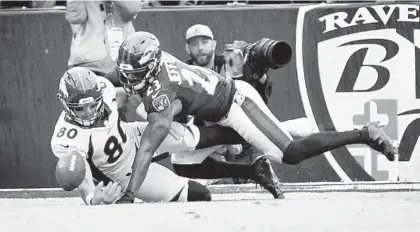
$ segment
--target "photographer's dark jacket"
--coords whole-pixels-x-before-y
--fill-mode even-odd
[[[258,92],[261,96],[266,104],[267,104],[269,98],[271,94],[272,88],[272,83],[268,75],[266,75],[266,79],[267,80],[259,82],[265,78],[262,76],[260,76],[256,79],[252,77],[256,74],[255,70],[252,70],[252,67],[248,67],[246,62],[244,66],[243,71],[243,76],[236,79],[240,79],[247,82],[253,86]],[[217,72],[223,76],[225,75],[225,63],[224,56],[219,54],[215,54],[214,64],[213,67],[213,71]],[[186,63],[190,65],[194,65],[192,59],[186,61]]]

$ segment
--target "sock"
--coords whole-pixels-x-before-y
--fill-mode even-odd
[[[237,178],[241,177],[244,178],[253,179],[254,173],[254,167],[250,164],[234,163],[223,161],[219,161],[211,157],[208,157],[200,164],[187,165],[173,164],[175,172],[178,175],[190,178],[207,179],[230,178]]]
[[[310,135],[298,140],[293,140],[286,149],[283,153],[284,155],[282,161],[288,164],[297,164],[305,160],[310,158],[341,147],[346,145],[362,143],[366,143],[369,139],[369,135],[368,131],[365,127],[364,129],[341,132],[323,132],[317,133]]]

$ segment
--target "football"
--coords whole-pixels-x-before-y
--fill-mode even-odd
[[[85,176],[86,167],[85,166],[84,158],[76,152],[71,152],[71,153],[61,156],[57,164],[56,169],[55,176],[56,174],[56,179],[60,188],[64,189],[66,191],[71,191],[78,187],[82,182]]]

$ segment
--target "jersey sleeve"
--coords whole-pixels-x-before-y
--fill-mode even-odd
[[[63,144],[59,144],[51,143],[51,148],[54,155],[58,158],[59,158],[67,154],[72,152],[76,152],[81,155],[84,159],[87,159],[87,155],[85,151],[73,145]]]
[[[147,113],[147,114],[164,111],[165,110],[170,106],[174,99],[172,96],[173,94],[167,91],[160,91],[156,96],[155,94],[155,98],[151,97],[147,97],[145,100],[145,109]]]
[[[62,156],[72,152],[78,152],[82,157],[87,158],[88,143],[87,142],[88,140],[79,129],[65,122],[64,118],[65,114],[64,115],[64,111],[60,116],[56,124],[50,143],[53,154],[58,158],[62,157]]]
[[[176,94],[173,92],[169,83],[164,81],[156,80],[149,87],[146,91],[143,96],[144,105],[145,109],[148,114],[157,112],[161,112],[167,109],[176,98]]]

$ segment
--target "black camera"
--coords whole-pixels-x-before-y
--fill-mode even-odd
[[[266,68],[277,69],[281,67],[291,61],[292,55],[292,48],[288,43],[281,41],[272,40],[267,38],[264,38],[252,44],[248,44],[245,48],[244,53],[245,61],[250,61],[254,63],[258,66],[262,68]]]
[[[266,38],[264,38],[250,44],[244,41],[235,41],[231,44],[226,44],[225,50],[226,54],[225,59],[227,59],[231,67],[235,67],[234,60],[238,61],[238,59],[231,59],[228,54],[236,54],[232,57],[240,57],[241,63],[241,67],[232,69],[241,74],[241,79],[251,84],[261,95],[266,103],[271,92],[272,84],[268,77],[265,75],[269,69],[277,69],[290,62],[292,55],[292,47],[287,43],[282,41],[278,41]]]
[[[289,63],[292,57],[292,50],[291,46],[287,43],[282,41],[278,41],[266,38],[264,38],[252,43],[248,43],[244,41],[235,41],[231,44],[226,44],[225,51],[229,52],[237,50],[241,50],[243,57],[243,72],[246,77],[245,79],[251,78],[254,79],[260,79],[267,72],[269,68],[274,69],[280,68],[286,64]]]

